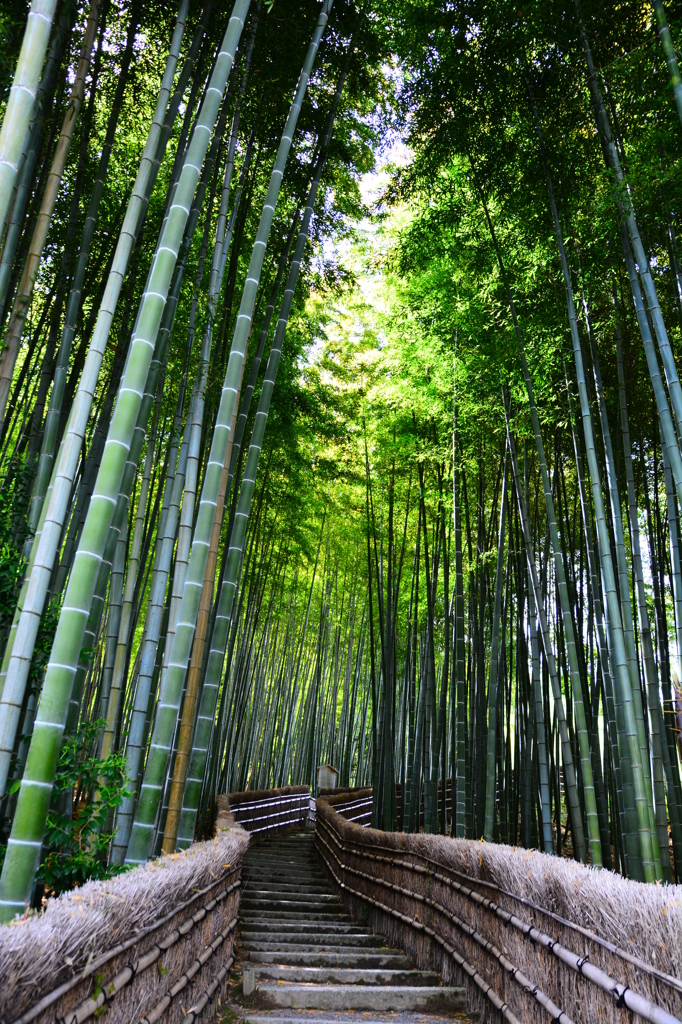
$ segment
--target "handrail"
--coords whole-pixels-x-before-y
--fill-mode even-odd
[[[231,870],[175,907],[169,912],[151,924],[141,929],[124,942],[119,943],[89,963],[83,971],[79,971],[45,996],[36,1004],[15,1021],[15,1024],[29,1024],[42,1012],[86,978],[100,971],[102,967],[124,951],[132,948],[154,932],[159,931],[175,917],[203,898],[228,879],[241,872],[241,863]],[[241,879],[238,880],[225,890],[225,895],[241,886]]]
[[[414,855],[432,866],[473,884],[493,889],[501,895],[526,907],[577,933],[601,946],[609,952],[679,992],[682,993],[682,980],[665,972],[630,953],[584,926],[565,918],[554,912],[492,882],[468,875],[451,867],[434,860],[423,853]],[[379,849],[395,855],[395,848],[373,842],[372,849]],[[338,814],[341,804],[330,804]],[[355,820],[341,814],[347,820]],[[366,798],[371,803],[371,796]]]
[[[528,979],[492,944],[436,900],[394,884],[376,875],[371,875],[343,863],[322,835],[325,830],[341,853],[345,852],[379,864],[389,864],[415,874],[434,879],[488,912],[504,924],[520,931],[523,936],[545,951],[551,953],[560,961],[616,1000],[617,1004],[626,1007],[652,1024],[679,1024],[678,1018],[627,986],[613,979],[607,973],[519,917],[505,910],[492,900],[457,879],[483,886],[512,897],[536,909],[543,910],[491,883],[472,878],[436,861],[424,854],[410,852],[410,856],[426,862],[426,866],[407,859],[394,849],[373,841],[371,851],[364,842],[341,838],[337,827],[323,816],[318,814],[318,837],[342,870],[384,888],[414,899],[431,907],[478,945],[483,946],[524,989],[543,1005],[546,997],[533,986],[527,988]],[[610,952],[617,953],[658,980],[680,992],[681,986],[678,980],[601,940]],[[363,892],[351,889],[337,879],[338,884],[364,899],[375,902]],[[417,925],[389,907],[388,912],[409,924]],[[568,1018],[557,1008],[558,1014],[551,1019],[567,1022]],[[323,850],[322,855],[331,873],[336,877]],[[377,855],[376,850],[387,851],[391,856]],[[543,911],[562,923],[560,918],[548,911]],[[444,944],[434,932],[431,937]],[[328,804],[329,810],[337,813],[336,808]],[[575,926],[583,934],[588,930]]]
[[[240,794],[237,802],[233,805],[234,795],[228,794],[226,798],[230,805],[230,811],[239,825],[252,834],[290,827],[296,824],[305,825],[315,816],[311,814],[311,800],[309,787],[300,787],[298,792],[281,792],[280,790],[262,791],[262,795],[249,801],[248,793]]]

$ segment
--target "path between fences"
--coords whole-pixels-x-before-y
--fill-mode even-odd
[[[312,802],[307,786],[221,797],[215,838],[107,881],[89,884],[49,902],[45,910],[0,929],[0,1024],[76,1024],[104,1017],[108,1024],[164,1024],[248,1020],[262,1024],[356,1020],[428,1023],[434,1016],[489,1021],[664,1024],[682,1021],[682,886],[649,886],[537,852],[435,836],[380,832],[370,829],[371,790],[340,791]]]

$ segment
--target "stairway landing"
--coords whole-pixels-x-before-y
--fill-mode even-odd
[[[439,1017],[467,1021],[464,989],[443,987],[436,972],[418,970],[402,950],[388,947],[383,936],[374,934],[346,914],[317,858],[313,829],[282,834],[250,846],[243,864],[240,912],[240,933],[237,943],[237,989],[235,993],[250,1024],[292,1024],[304,1020],[309,1024],[345,1024],[359,1012],[363,1023],[433,1024]]]

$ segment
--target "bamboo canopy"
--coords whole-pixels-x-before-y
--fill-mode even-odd
[[[320,765],[335,771],[339,788],[372,786],[372,824],[387,831],[430,832],[540,849],[644,882],[679,882],[682,876],[682,567],[679,511],[682,504],[682,267],[678,250],[682,201],[682,88],[678,59],[682,17],[676,6],[630,0],[617,8],[544,0],[530,12],[487,0],[445,3],[332,0],[180,0],[172,10],[146,0],[34,0],[0,15],[0,650],[0,918],[5,921],[71,886],[185,847],[211,832],[219,794],[305,785],[315,788]]]

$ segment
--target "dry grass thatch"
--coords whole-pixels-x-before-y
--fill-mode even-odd
[[[327,826],[329,843],[347,871],[343,879],[351,889],[365,893],[380,903],[427,924],[478,969],[523,1020],[546,1020],[546,1013],[527,996],[499,964],[436,910],[404,894],[409,891],[436,901],[474,928],[499,949],[575,1021],[630,1021],[635,1019],[604,992],[510,926],[495,918],[494,913],[432,876],[443,866],[443,875],[462,882],[464,875],[479,882],[469,886],[623,983],[679,1017],[682,1013],[682,992],[658,979],[655,972],[682,978],[682,886],[647,885],[535,851],[436,836],[383,833],[348,822],[334,812],[333,805],[343,801],[332,798],[317,801],[318,828]],[[399,920],[373,906],[369,910],[369,920],[390,939],[409,949],[423,965],[437,965],[445,977],[459,983],[467,980],[434,942]],[[368,906],[359,898],[347,893],[344,900],[354,914],[367,916]],[[624,956],[560,921],[558,917],[592,933],[623,951]],[[490,1012],[476,992],[469,1008]],[[362,873],[399,887],[392,890],[368,880]],[[638,958],[656,970],[649,972],[628,958]],[[421,873],[406,866],[410,861],[421,866]],[[405,867],[393,863],[404,859]]]
[[[369,787],[350,787],[329,789],[321,788],[319,791],[319,797],[324,798],[333,806],[338,803],[347,801],[349,798],[360,799],[367,796],[371,796],[373,791],[371,786]]]
[[[14,1021],[48,994],[77,975],[89,977],[108,951],[131,939],[143,929],[147,929],[193,895],[232,873],[240,863],[249,841],[248,834],[238,827],[229,827],[230,819],[223,815],[218,818],[216,837],[210,841],[195,844],[188,851],[162,857],[107,881],[90,883],[50,901],[41,913],[20,919],[0,929],[0,1023]],[[176,927],[174,920],[167,928]]]
[[[263,799],[268,799],[273,800],[278,797],[300,794],[310,794],[310,786],[287,786],[269,790],[249,790],[238,793],[232,793],[220,798],[223,802],[222,806],[229,806],[236,810],[241,803],[251,803]]]

